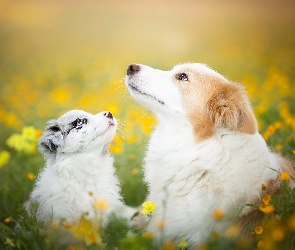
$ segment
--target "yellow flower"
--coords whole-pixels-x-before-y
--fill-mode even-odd
[[[263,233],[263,227],[262,226],[259,226],[255,227],[255,233],[258,234],[258,235]]]
[[[4,223],[8,224],[9,223],[11,222],[11,219],[8,217],[4,219]]]
[[[108,209],[109,205],[107,201],[106,200],[98,199],[94,201],[94,207],[98,210],[102,212],[106,211]]]
[[[99,230],[95,228],[91,221],[88,220],[84,218],[83,217],[80,221],[79,225],[71,228],[70,230],[72,231],[74,237],[78,239],[84,240],[87,245],[90,245],[94,243],[101,243],[101,236],[100,238]]]
[[[136,141],[136,137],[134,136],[130,136],[127,141],[129,144],[134,144]]]
[[[288,225],[290,229],[290,230],[295,231],[295,215],[293,215],[289,218],[288,223]]]
[[[272,232],[271,234],[273,239],[276,241],[282,241],[285,237],[285,232],[283,228],[275,228]]]
[[[281,144],[277,144],[276,147],[277,150],[279,150],[283,149],[283,145]]]
[[[18,151],[22,151],[22,146],[23,142],[22,138],[20,134],[12,134],[7,140],[6,142],[8,146],[17,150]]]
[[[262,199],[262,200],[265,205],[269,205],[269,204],[271,200],[271,195],[265,195]]]
[[[293,150],[292,153],[295,154],[295,150]]]
[[[4,150],[0,152],[0,168],[6,164],[7,164],[10,158],[10,153],[7,151]]]
[[[129,157],[130,160],[134,160],[138,157],[134,154],[131,154]]]
[[[42,133],[42,130],[38,129],[35,131],[35,135],[38,139],[41,135]]]
[[[283,127],[283,123],[278,121],[278,123],[277,121],[274,125],[275,129],[281,129]]]
[[[214,209],[212,216],[215,220],[219,220],[223,218],[224,216],[224,212],[220,209],[216,209],[215,211]]]
[[[143,233],[143,237],[147,239],[152,239],[154,235],[153,234],[152,232],[147,231]]]
[[[266,190],[266,185],[262,183],[261,185],[262,189],[262,190]]]
[[[259,209],[263,212],[267,214],[273,213],[275,211],[275,207],[272,205],[267,205],[263,203],[261,203],[259,207]]]
[[[168,242],[164,243],[161,249],[162,250],[175,250],[176,246],[177,245],[173,242]]]
[[[22,130],[22,136],[28,140],[35,141],[36,139],[36,129],[32,126],[26,126],[28,127],[24,127]]]
[[[63,225],[65,230],[69,230],[69,229],[73,228],[73,225],[70,223],[66,223]]]
[[[289,180],[290,179],[290,175],[286,172],[282,172],[280,176],[280,178],[284,181],[285,180]]]
[[[138,170],[136,169],[132,169],[131,174],[134,175],[138,175]]]
[[[118,145],[114,146],[112,143],[110,146],[110,151],[115,154],[121,154],[123,151],[122,145]]]
[[[35,179],[35,175],[33,173],[29,172],[28,174],[27,172],[27,178],[32,181]]]
[[[145,208],[140,212],[145,215],[146,214],[151,213],[155,210],[156,206],[156,204],[155,203],[151,201],[146,201],[148,202],[145,202],[141,205]]]
[[[231,225],[226,231],[226,233],[225,233],[228,238],[233,238],[237,236],[238,236],[238,235],[240,231],[240,227],[237,225]]]
[[[265,246],[265,242],[261,240],[260,240],[257,245],[258,248],[264,248]]]
[[[270,134],[274,134],[276,129],[275,128],[273,125],[269,125],[268,129],[266,130],[268,130]]]
[[[8,138],[6,142],[8,146],[20,152],[23,152],[28,154],[35,153],[36,151],[36,146],[39,139],[39,135],[40,133],[32,126],[27,126],[29,127],[24,127],[21,134],[13,134]]]
[[[183,236],[181,239],[181,242],[176,246],[181,249],[182,249],[188,246],[188,244],[186,240],[185,240]]]
[[[263,133],[263,137],[265,141],[269,141],[268,140],[270,136],[269,132],[267,131]]]
[[[68,101],[70,99],[70,95],[68,90],[66,89],[58,88],[60,89],[55,89],[49,93],[50,98],[56,103],[60,105],[65,105]]]

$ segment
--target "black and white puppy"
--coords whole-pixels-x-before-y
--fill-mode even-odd
[[[104,221],[111,212],[115,212],[119,216],[129,218],[135,213],[135,210],[125,205],[122,201],[118,179],[115,174],[115,170],[113,166],[113,159],[109,152],[109,146],[115,134],[117,126],[117,122],[110,112],[102,112],[95,115],[79,110],[74,110],[65,114],[58,119],[49,121],[46,130],[44,131],[39,144],[39,150],[43,155],[46,161],[46,165],[39,175],[35,186],[28,201],[25,205],[29,212],[31,202],[38,202],[39,205],[36,216],[38,221],[50,222],[52,220],[58,221],[64,219],[71,223],[76,223],[85,212],[90,219],[95,217],[98,212],[95,207],[95,203],[100,202],[104,204],[102,208]]]

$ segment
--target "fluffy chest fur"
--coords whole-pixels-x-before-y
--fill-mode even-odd
[[[72,222],[78,221],[83,213],[88,213],[90,218],[95,216],[94,200],[102,200],[107,202],[109,206],[113,209],[118,206],[122,205],[119,193],[118,179],[116,177],[112,166],[113,160],[108,154],[104,156],[88,155],[74,155],[70,156],[57,156],[56,162],[52,165],[47,165],[38,178],[35,188],[31,194],[30,199],[39,203],[39,208],[36,216],[43,221],[49,221],[51,216],[55,220],[59,220],[65,218]]]
[[[205,241],[211,231],[225,228],[231,221],[231,217],[223,223],[216,224],[212,217],[213,211],[220,208],[228,215],[229,213],[233,217],[237,216],[242,206],[255,200],[260,197],[261,185],[276,177],[276,172],[269,167],[280,170],[276,156],[270,153],[261,136],[257,133],[253,135],[248,135],[230,131],[222,130],[213,137],[197,144],[192,139],[192,132],[186,127],[170,129],[160,125],[154,132],[150,142],[145,160],[145,179],[149,186],[149,194],[148,199],[154,201],[157,207],[149,224],[148,229],[160,236],[160,232],[156,224],[163,219],[166,223],[165,234],[168,240],[178,240],[183,234],[192,245]]]

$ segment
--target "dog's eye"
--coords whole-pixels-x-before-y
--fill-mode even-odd
[[[184,73],[180,73],[182,74],[177,75],[177,79],[181,80],[182,81],[188,81],[188,76]]]
[[[81,119],[79,118],[77,119],[73,122],[72,123],[73,127],[78,129],[82,128],[83,124],[87,124],[87,119],[85,118]]]

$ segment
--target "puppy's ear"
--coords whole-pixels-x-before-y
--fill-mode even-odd
[[[257,129],[256,119],[255,118],[248,99],[246,94],[244,90],[240,85],[234,84],[226,84],[216,91],[216,92],[207,103],[207,111],[212,122],[215,128],[224,127],[237,131],[244,133],[250,134],[254,134]]]
[[[56,153],[58,149],[62,147],[64,143],[64,139],[62,127],[54,120],[48,122],[48,125],[42,136],[40,140],[39,146],[39,150],[44,154],[52,153],[54,154]]]

